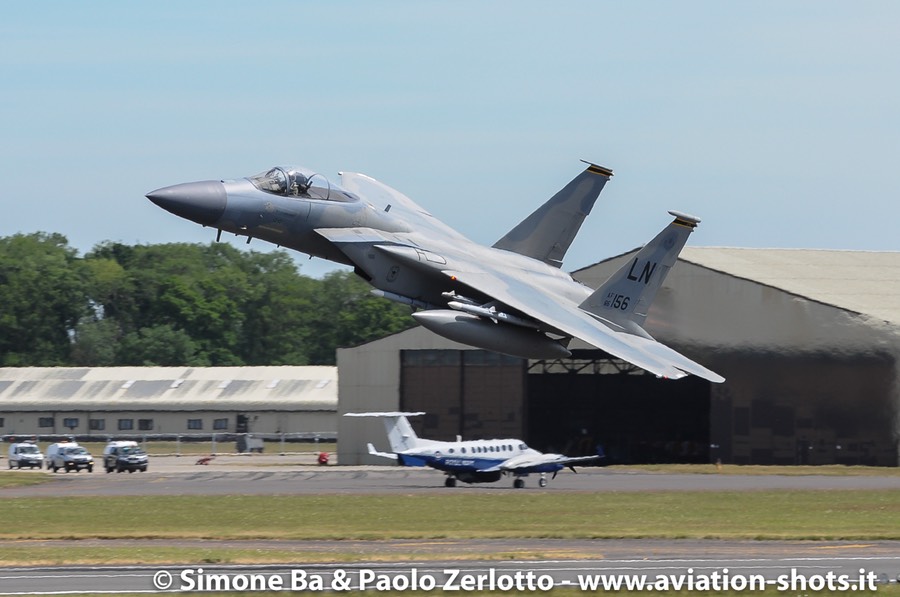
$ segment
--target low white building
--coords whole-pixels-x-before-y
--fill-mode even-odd
[[[0,436],[58,435],[95,436],[101,440],[114,436],[142,434],[151,435],[204,435],[219,433],[288,434],[294,437],[335,438],[337,428],[337,368],[321,366],[275,366],[271,367],[207,367],[0,368]]]

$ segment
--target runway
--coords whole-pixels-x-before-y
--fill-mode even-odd
[[[97,470],[92,473],[56,473],[50,482],[33,486],[3,489],[0,495],[10,497],[36,496],[189,495],[402,494],[433,492],[503,492],[514,491],[563,492],[803,490],[833,490],[900,489],[900,476],[678,474],[645,472],[633,470],[582,467],[577,474],[564,470],[544,488],[539,488],[537,475],[528,476],[525,489],[514,490],[510,478],[495,483],[468,485],[460,483],[453,489],[443,487],[444,474],[430,469],[387,466],[334,466],[320,467],[308,464],[309,457],[266,456],[219,456],[209,465],[196,465],[196,457],[157,457],[152,459],[148,473],[108,473]]]
[[[220,541],[164,540],[167,547],[242,548],[291,552],[293,563],[271,566],[190,565],[153,567],[135,566],[83,566],[0,568],[0,595],[198,590],[198,583],[268,582],[289,589],[318,578],[327,590],[336,579],[356,590],[361,582],[406,583],[429,578],[439,587],[449,582],[514,582],[529,578],[558,587],[571,587],[593,592],[601,589],[584,588],[584,582],[627,582],[704,583],[759,577],[771,586],[787,578],[799,582],[826,582],[841,577],[847,582],[895,583],[900,572],[900,541],[809,542],[686,540],[447,539],[414,541]],[[524,489],[513,489],[508,478],[496,483],[445,488],[442,473],[423,468],[317,466],[308,464],[308,458],[268,455],[252,457],[218,457],[209,465],[195,465],[196,457],[155,457],[147,473],[57,473],[45,484],[0,490],[0,497],[49,496],[370,494],[565,492],[815,490],[900,490],[900,477],[882,476],[676,474],[621,469],[583,468],[576,474],[564,470],[544,488],[538,488],[536,475],[528,478]],[[78,540],[77,549],[119,547],[128,550],[161,545],[158,540]],[[73,547],[70,541],[0,541],[0,546]],[[324,553],[358,554],[359,562],[319,564]]]
[[[778,583],[791,583],[794,590],[803,592],[824,589],[828,582],[871,583],[870,587],[896,582],[900,567],[900,542],[764,542],[640,540],[535,540],[526,541],[528,547],[556,555],[538,560],[435,559],[442,551],[472,548],[484,553],[508,553],[523,548],[522,540],[507,540],[441,541],[331,542],[283,542],[299,548],[297,562],[289,565],[239,566],[209,564],[186,566],[96,566],[13,568],[0,569],[0,595],[61,593],[66,592],[157,592],[200,589],[203,582],[244,590],[242,583],[258,582],[284,589],[316,589],[311,583],[320,578],[324,589],[333,588],[336,581],[345,589],[358,590],[362,581],[373,589],[379,578],[388,587],[403,590],[413,587],[407,583],[430,578],[438,589],[448,590],[455,583],[463,593],[467,582],[496,590],[516,590],[514,583],[532,579],[534,590],[522,583],[520,592],[538,591],[538,583],[589,590],[584,583],[667,583],[670,589],[682,582],[682,588],[718,582],[720,588],[734,588],[745,582],[760,581],[769,587],[779,587]],[[303,564],[302,550],[326,551],[330,548],[344,550],[360,549],[363,561],[347,564]],[[415,561],[384,562],[363,559],[377,548],[379,554],[400,550],[423,555]],[[121,541],[123,549],[141,547],[142,541]],[[578,552],[580,557],[565,557]]]

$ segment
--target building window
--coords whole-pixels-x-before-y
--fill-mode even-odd
[[[0,418],[0,427],[4,427],[5,425],[5,418],[1,417]]]
[[[128,430],[134,430],[134,419],[118,419],[118,429],[123,431]]]
[[[214,430],[227,430],[228,428],[229,418],[220,418],[214,420]]]
[[[40,417],[38,422],[39,428],[49,428],[55,426],[54,417]]]
[[[105,430],[105,419],[89,419],[89,426],[90,430],[95,431],[101,431]]]
[[[63,426],[71,430],[76,429],[79,425],[79,418],[64,418]]]
[[[153,419],[138,419],[138,429],[144,431],[148,431],[153,430]]]
[[[187,419],[187,430],[203,430],[203,424],[202,419]]]

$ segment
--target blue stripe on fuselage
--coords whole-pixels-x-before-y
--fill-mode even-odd
[[[477,458],[461,456],[444,456],[438,457],[432,456],[424,457],[426,465],[441,471],[452,472],[468,472],[479,471],[492,468],[497,466],[506,460],[505,458]]]
[[[414,467],[429,466],[428,458],[424,457],[407,455],[403,454],[397,454],[398,461],[401,465],[406,466]]]

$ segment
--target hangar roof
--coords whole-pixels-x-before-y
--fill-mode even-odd
[[[206,368],[172,367],[28,368],[0,368],[0,410],[48,410],[137,411],[250,410],[337,411],[337,368],[322,366],[274,366],[270,367],[210,367]]]
[[[900,252],[887,252],[799,249],[763,249],[708,247],[685,247],[679,257],[684,261],[783,290],[790,293],[895,324],[900,324]]]

